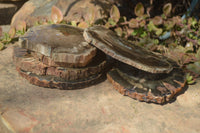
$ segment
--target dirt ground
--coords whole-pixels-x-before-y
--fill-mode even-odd
[[[132,133],[177,133],[200,133],[200,87],[199,89],[200,83],[188,87],[184,94],[179,95],[174,102],[163,105],[149,104],[137,101],[130,98],[123,96],[113,89],[112,85],[107,80],[99,84],[84,89],[74,90],[65,90],[49,89],[36,86],[29,84],[26,80],[19,76],[12,61],[12,53],[13,45],[11,45],[6,49],[0,52],[0,119],[1,117],[0,127],[1,133],[9,131],[19,133],[53,133],[57,132],[62,133],[79,133],[77,132],[86,133]]]

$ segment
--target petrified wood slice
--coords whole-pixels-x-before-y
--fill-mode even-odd
[[[74,63],[59,62],[55,62],[52,58],[44,55],[40,53],[32,51],[30,51],[31,55],[35,58],[42,62],[43,64],[54,67],[63,67],[76,68],[80,68],[88,66],[88,64],[89,64],[91,63],[93,59],[90,60],[90,62],[83,63],[79,62],[74,64]],[[95,52],[96,54],[96,51]]]
[[[167,60],[163,59],[160,57],[145,49],[135,45],[123,39],[118,36],[113,32],[101,26],[93,26],[95,27],[90,27],[84,30],[84,37],[87,42],[92,44],[107,54],[116,59],[132,66],[145,71],[153,73],[167,73],[171,71],[173,69],[171,65]]]
[[[18,68],[17,69],[20,75],[26,79],[32,84],[42,87],[54,88],[63,89],[78,89],[86,87],[102,82],[102,81],[104,78],[103,74],[99,74],[93,75],[87,78],[74,81],[68,81],[64,79],[56,77],[57,76],[51,76],[47,75],[43,76],[37,75],[33,73],[21,70],[22,69]]]
[[[107,75],[108,80],[113,84],[114,88],[120,92],[122,94],[138,100],[140,101],[157,103],[161,104],[166,102],[172,99],[174,95],[181,91],[185,84],[185,77],[183,71],[175,65],[174,64],[174,69],[169,73],[162,73],[156,74],[143,71],[126,64],[122,63],[118,63],[116,68],[112,69]]]
[[[54,67],[43,64],[38,58],[34,58],[31,54],[27,52],[28,50],[17,47],[15,47],[13,53],[13,59],[16,66],[16,67],[21,69],[21,70],[33,73],[37,75],[49,75],[61,78],[68,81],[72,81],[80,79],[84,79],[89,77],[93,75],[95,75],[99,73],[103,73],[108,65],[106,62],[106,58],[105,54],[100,51],[99,50],[97,54],[93,59],[87,66],[88,67],[80,68],[76,68],[58,67]]]
[[[51,58],[54,62],[65,63],[73,65],[83,67],[81,66],[86,66],[96,54],[96,48],[90,45],[84,40],[83,35],[83,30],[79,28],[70,26],[68,25],[57,24],[54,24],[50,25],[43,25],[30,28],[23,36],[19,38],[19,43],[20,47],[28,49],[42,54]]]
[[[16,66],[16,67],[20,67],[23,70],[30,71],[36,74],[40,75],[44,75],[46,74],[46,70],[48,66],[44,64],[37,59],[32,57],[32,55],[27,52],[27,49],[23,49],[18,47],[14,47],[13,52],[13,61]]]

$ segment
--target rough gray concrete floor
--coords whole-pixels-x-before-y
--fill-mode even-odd
[[[11,132],[22,133],[98,133],[200,133],[200,92],[199,83],[189,87],[185,93],[180,95],[174,102],[162,106],[160,105],[143,103],[124,96],[115,91],[112,86],[107,80],[97,85],[83,89],[75,90],[65,90],[49,89],[36,86],[30,84],[24,79],[18,75],[12,62],[12,46],[9,46],[8,48],[0,52],[0,117],[4,124],[0,123],[0,128],[7,133],[7,127]]]

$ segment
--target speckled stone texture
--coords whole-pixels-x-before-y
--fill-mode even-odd
[[[21,133],[56,133],[54,132],[64,133],[68,132],[73,133],[109,133],[114,133],[118,132],[123,133],[146,133],[150,132],[155,133],[200,133],[200,116],[199,112],[200,108],[200,85],[198,80],[196,85],[191,86],[173,102],[165,105],[148,104],[134,100],[128,97],[124,97],[115,90],[113,88],[112,84],[106,80],[99,84],[84,89],[76,90],[67,90],[49,89],[32,85],[18,74],[12,61],[12,46],[9,46],[8,48],[0,52],[0,120],[2,121],[0,127],[6,128],[14,132]]]

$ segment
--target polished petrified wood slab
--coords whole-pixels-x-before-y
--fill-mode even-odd
[[[74,68],[62,67],[58,67],[50,66],[46,65],[37,58],[34,58],[30,53],[29,54],[27,49],[20,48],[18,47],[14,47],[13,56],[13,60],[17,68],[19,68],[24,71],[30,72],[39,75],[44,75],[42,76],[48,75],[55,76],[61,78],[62,78],[68,81],[72,81],[82,79],[84,79],[96,74],[103,73],[103,70],[104,72],[107,66],[108,68],[106,61],[106,55],[101,52],[99,50],[97,54],[93,59],[86,67],[80,68]]]
[[[96,26],[85,29],[84,36],[87,42],[89,42],[107,54],[116,59],[130,65],[139,69],[153,73],[160,73],[169,72],[173,69],[170,63],[166,60],[160,57],[145,49],[135,45],[121,38],[116,34],[110,30],[107,29],[101,26]]]
[[[87,78],[73,81],[69,81],[62,78],[60,78],[56,76],[48,75],[44,76],[40,75],[36,75],[35,73],[27,72],[29,71],[24,71],[19,68],[17,68],[17,70],[21,76],[28,80],[30,83],[38,86],[51,88],[66,89],[78,89],[83,88],[99,83],[103,81],[104,77],[103,73],[98,73],[100,74],[93,75]]]
[[[184,72],[174,63],[173,65],[174,69],[169,73],[164,73],[156,74],[143,71],[121,62],[118,62],[114,68],[107,74],[108,80],[113,84],[114,88],[120,92],[122,94],[138,100],[141,101],[159,103],[164,103],[171,100],[175,94],[176,94],[181,91],[185,84]]]
[[[53,24],[51,25],[43,25],[34,27],[29,29],[25,34],[25,35],[19,38],[20,42],[20,47],[25,48],[31,51],[37,52],[52,59],[55,62],[60,64],[64,63],[70,67],[82,67],[87,65],[95,55],[96,53],[96,48],[90,45],[84,40],[83,35],[83,30],[79,28],[66,25],[58,24],[60,25]]]
[[[185,75],[184,73],[175,62],[161,55],[153,53],[145,49],[135,45],[119,37],[113,32],[101,26],[94,26],[84,30],[84,36],[86,40],[104,52],[117,60],[115,66],[112,70],[108,72],[107,76],[113,85],[115,89],[119,91],[122,94],[141,101],[158,103],[162,104],[172,99],[174,95],[181,91],[185,84]]]
[[[112,69],[107,74],[107,78],[113,84],[114,88],[122,94],[141,101],[158,103],[161,104],[171,100],[177,93],[181,91],[185,84],[185,75],[184,73],[175,62],[159,54],[152,53],[152,52],[131,43],[119,37],[113,32],[101,26],[96,26],[88,28],[83,31],[82,29],[62,24],[55,24],[51,25],[45,25],[31,28],[24,36],[20,37],[20,48],[18,47],[14,48],[13,57],[17,69],[20,75],[27,79],[31,83],[40,86],[45,87],[65,89],[75,89],[82,88],[101,82],[106,73],[110,67],[109,58],[106,58],[106,54],[113,58],[115,62]]]
[[[94,60],[90,62],[87,66],[88,67],[80,68],[76,68],[58,67],[54,67],[46,65],[39,61],[38,58],[33,58],[33,57],[30,53],[29,54],[27,49],[20,48],[18,47],[14,47],[13,54],[13,60],[20,75],[25,78],[31,83],[39,86],[46,87],[64,89],[75,89],[82,88],[101,82],[104,77],[106,68],[108,66],[105,59],[105,54],[100,53],[102,52],[97,52],[97,54],[94,58]]]
[[[31,28],[23,36],[19,38],[19,47],[15,47],[13,53],[13,59],[17,69],[20,75],[27,79],[32,84],[44,87],[56,88],[63,89],[74,89],[83,88],[94,84],[102,81],[103,78],[105,78],[105,73],[108,67],[108,64],[106,60],[106,55],[102,52],[86,42],[83,37],[83,30],[79,28],[61,24],[53,24],[51,25],[43,25]]]

